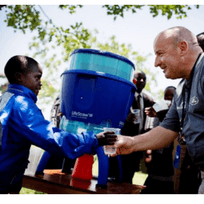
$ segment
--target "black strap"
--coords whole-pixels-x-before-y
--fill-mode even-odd
[[[140,100],[141,102],[141,97],[140,93],[137,97],[137,101],[138,109],[141,109]]]

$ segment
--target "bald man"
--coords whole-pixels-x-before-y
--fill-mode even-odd
[[[181,78],[182,79],[177,88],[173,100],[172,105],[163,121],[160,125],[148,132],[138,136],[130,137],[126,137],[118,136],[118,140],[115,144],[117,149],[115,154],[128,154],[135,151],[140,151],[150,149],[155,149],[162,148],[170,144],[176,138],[180,135],[185,138],[186,144],[191,158],[201,171],[204,176],[204,108],[203,103],[204,105],[204,55],[200,46],[199,45],[195,35],[190,31],[184,27],[176,26],[163,31],[156,36],[154,43],[154,51],[156,56],[155,61],[155,67],[160,67],[163,71],[166,78],[175,79]],[[198,193],[204,193],[204,182],[203,180]]]

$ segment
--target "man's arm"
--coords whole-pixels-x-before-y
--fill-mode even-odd
[[[157,127],[146,133],[142,134],[138,136],[130,137],[126,136],[122,136],[118,135],[118,141],[115,143],[116,151],[117,154],[128,154],[135,151],[141,151],[149,149],[154,150],[152,149],[157,149],[162,148],[168,145],[178,136],[178,132],[173,131],[168,129],[166,129],[160,126],[157,126]]]

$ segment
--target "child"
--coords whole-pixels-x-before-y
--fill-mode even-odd
[[[91,132],[84,132],[80,134],[74,134],[63,131],[57,128],[50,122],[44,119],[43,115],[36,105],[37,97],[39,91],[42,85],[41,82],[42,70],[37,62],[32,58],[25,56],[14,56],[6,64],[4,72],[9,82],[8,89],[0,98],[0,193],[19,193],[22,185],[22,178],[28,163],[29,150],[32,144],[42,148],[52,154],[72,158],[77,158],[85,153],[94,154],[97,147],[101,145],[113,144],[116,139],[116,136],[112,138],[107,134],[102,133],[95,135]]]

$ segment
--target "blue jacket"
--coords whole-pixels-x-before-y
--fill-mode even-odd
[[[63,131],[57,128],[50,122],[44,119],[43,115],[36,105],[37,97],[31,90],[23,86],[15,84],[10,84],[7,91],[0,97],[0,147],[1,145],[0,154],[0,190],[7,187],[13,178],[19,175],[23,175],[28,162],[29,151],[32,144],[42,148],[50,153],[65,157],[76,158],[86,153],[95,154],[95,150],[98,146],[98,142],[96,136],[91,132],[88,133],[74,134]]]

